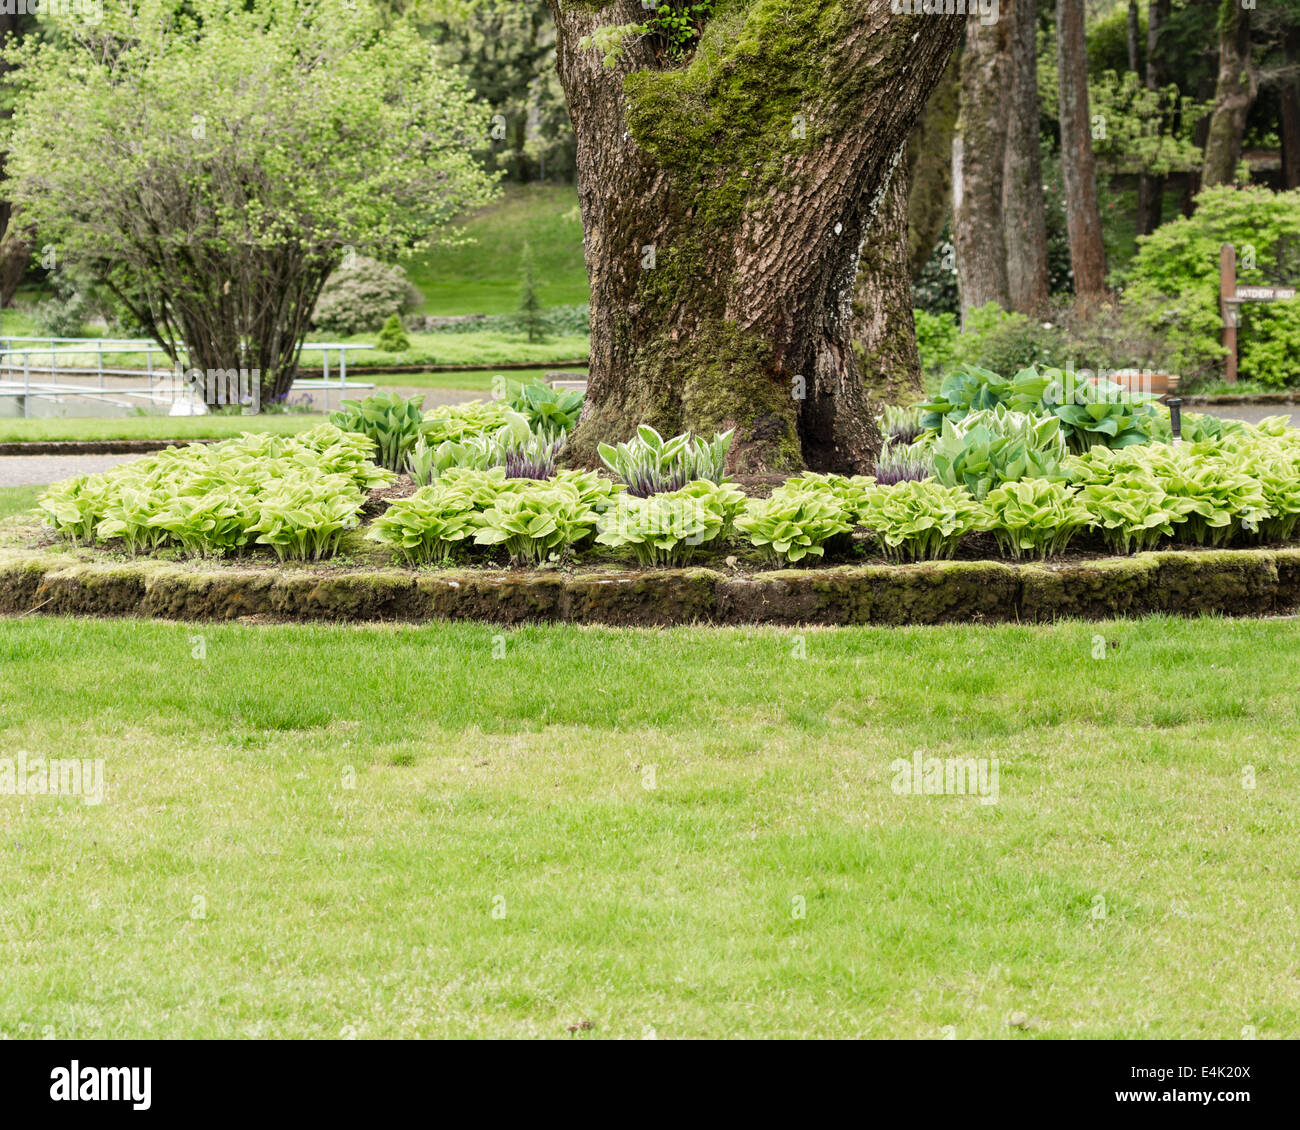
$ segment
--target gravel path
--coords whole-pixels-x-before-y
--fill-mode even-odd
[[[0,488],[30,485],[45,485],[76,475],[101,471],[139,457],[134,455],[79,455],[75,456],[0,456]]]

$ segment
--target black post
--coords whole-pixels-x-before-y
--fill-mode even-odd
[[[1172,441],[1176,443],[1181,440],[1181,411],[1182,399],[1177,397],[1171,397],[1166,402],[1170,412],[1172,436]]]

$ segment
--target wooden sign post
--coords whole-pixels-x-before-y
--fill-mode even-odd
[[[1259,286],[1237,286],[1235,249],[1232,244],[1225,243],[1220,248],[1220,277],[1222,332],[1221,343],[1227,352],[1225,378],[1227,383],[1237,383],[1237,331],[1240,324],[1240,305],[1248,301],[1275,301],[1296,298],[1297,287]]]

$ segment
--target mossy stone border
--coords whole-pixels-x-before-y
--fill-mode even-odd
[[[1300,608],[1300,547],[1271,550],[1168,551],[1064,565],[958,561],[901,566],[849,566],[829,569],[777,571],[741,577],[703,568],[644,572],[606,571],[571,574],[472,570],[420,573],[399,570],[338,572],[195,567],[152,561],[112,564],[87,563],[46,552],[0,551],[0,615],[48,614],[150,617],[203,622],[244,619],[341,622],[476,620],[498,623],[561,622],[654,626],[707,622],[723,624],[917,625],[960,622],[1048,622],[1063,618],[1097,619],[1152,614],[1256,616],[1296,613]]]

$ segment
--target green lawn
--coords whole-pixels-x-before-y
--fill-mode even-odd
[[[483,332],[479,333],[408,333],[411,348],[398,354],[377,351],[358,353],[348,357],[349,373],[366,368],[397,364],[464,365],[490,365],[520,363],[544,365],[550,362],[585,360],[589,355],[590,339],[587,334],[550,337],[541,342],[529,342],[524,333]],[[343,343],[374,344],[379,334],[369,333],[343,338]],[[304,355],[304,365],[319,366],[320,354]],[[335,353],[331,359],[331,372],[335,371],[338,357]]]
[[[540,297],[544,305],[579,305],[589,302],[589,287],[583,259],[582,233],[576,190],[569,185],[507,186],[502,200],[468,217],[460,226],[473,241],[459,246],[437,248],[405,264],[413,282],[425,296],[424,313],[441,315],[510,313],[517,309],[522,247],[526,241],[532,248]]]
[[[1032,628],[618,631],[575,628],[215,626],[32,618],[0,622],[0,756],[105,758],[107,799],[0,796],[0,1037],[568,1036],[568,1026],[589,1022],[585,1037],[823,1036],[978,1037],[1295,1037],[1300,1030],[1295,928],[1300,636],[1293,621],[1145,621]],[[923,756],[999,759],[998,804],[966,796],[898,796],[891,761]]]
[[[43,486],[18,486],[16,487],[0,487],[0,520],[32,509],[41,493],[47,488]]]

